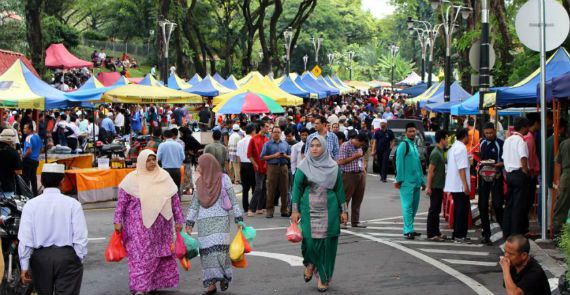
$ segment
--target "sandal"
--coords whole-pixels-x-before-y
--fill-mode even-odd
[[[221,291],[226,291],[229,287],[229,285],[227,281],[221,281],[220,284]]]
[[[318,283],[317,286],[318,292],[323,293],[328,291],[328,284],[322,284],[319,277],[319,279],[317,283]],[[319,287],[318,285],[321,284],[325,287]]]
[[[305,269],[303,276],[304,276],[304,281],[307,282],[311,281],[313,276],[314,271],[314,267],[310,267],[308,265]],[[307,274],[307,270],[310,270],[310,274],[308,277]]]

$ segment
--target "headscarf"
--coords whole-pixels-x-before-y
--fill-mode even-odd
[[[157,156],[153,151],[147,149],[140,152],[137,159],[137,165],[136,170],[128,174],[120,184],[119,187],[129,194],[140,199],[141,205],[141,211],[144,227],[149,228],[154,224],[160,213],[165,219],[170,220],[173,215],[171,202],[171,198],[178,192],[178,188],[170,176],[165,170],[158,166],[152,171],[147,170],[146,166],[146,162],[149,156]]]
[[[210,154],[204,154],[198,158],[198,162],[200,169],[200,175],[196,181],[196,189],[200,205],[204,208],[208,208],[215,204],[220,194],[222,187],[222,177],[223,173],[220,164],[214,156]]]
[[[311,142],[315,140],[315,139],[319,141],[324,150],[321,155],[316,157],[310,152],[305,154],[305,159],[302,160],[298,167],[306,176],[308,180],[328,189],[332,189],[336,185],[338,170],[338,165],[332,158],[327,148],[326,140],[322,136],[318,135],[311,140],[312,141],[307,143],[310,147]]]

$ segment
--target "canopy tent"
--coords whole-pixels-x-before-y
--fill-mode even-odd
[[[80,88],[75,91],[71,92],[65,93],[67,99],[73,102],[89,102],[100,101],[104,93],[114,88],[114,86],[106,87],[93,76],[91,76]]]
[[[21,53],[5,50],[0,49],[0,75],[4,74],[17,60],[21,60],[24,64],[35,76],[40,77],[39,75],[32,65],[31,60],[27,59],[25,55]]]
[[[14,63],[5,73],[0,76],[0,107],[12,108],[46,109],[56,109],[65,108],[68,103],[63,92],[51,86],[34,75],[25,65],[22,61],[18,59]]]
[[[350,87],[342,85],[343,84],[339,83],[336,81],[330,76],[323,77],[328,83],[341,91],[341,94],[353,93],[354,91],[354,89]]]
[[[150,86],[160,87],[164,87],[163,82],[161,81],[156,80],[151,74],[147,74],[141,81],[136,84]]]
[[[252,71],[242,78],[243,79],[238,80],[238,85],[242,86],[249,82],[252,78],[254,78],[258,80],[263,80],[264,76],[262,75],[257,71]]]
[[[213,77],[214,80],[220,84],[222,84],[226,81],[225,80],[220,74],[216,72]]]
[[[451,101],[447,102],[442,102],[426,104],[425,109],[431,112],[440,113],[450,113],[453,106],[459,105],[462,101]]]
[[[396,85],[405,86],[414,86],[420,83],[421,83],[421,77],[414,71],[411,72],[405,79],[397,83],[396,84]]]
[[[330,94],[333,95],[337,95],[341,94],[340,90],[337,88],[333,87],[333,86],[328,84],[328,82],[326,82],[322,76],[320,76],[315,80],[322,85],[328,90],[330,90]]]
[[[238,82],[233,75],[230,75],[221,85],[229,89],[234,90],[239,89]]]
[[[443,85],[444,85],[443,81],[438,83],[434,84],[421,94],[413,98],[409,99],[406,100],[406,104],[415,104],[421,101],[424,101],[428,99],[437,93],[443,93],[444,89]]]
[[[367,83],[372,87],[370,88],[384,88],[391,87],[392,85],[391,83],[387,82],[380,81],[374,80]]]
[[[354,91],[354,88],[350,86],[345,83],[335,74],[332,78],[332,79],[340,85],[346,88],[353,89]]]
[[[303,104],[303,99],[297,96],[292,95],[284,91],[268,78],[265,77],[261,78],[257,75],[253,75],[248,82],[236,90],[226,94],[218,96],[213,99],[213,104],[217,105],[225,101],[231,97],[239,93],[248,92],[253,92],[262,94],[268,96],[272,98],[276,101],[282,106],[297,106]]]
[[[472,96],[472,95],[465,90],[461,87],[458,81],[454,81],[450,87],[450,101],[462,101],[466,100]],[[436,103],[444,102],[444,87],[441,87],[442,91],[438,91],[429,97],[425,100],[425,104]],[[423,102],[421,101],[419,106],[423,107]]]
[[[97,79],[106,87],[114,85],[121,77],[120,73],[118,72],[101,72],[97,74]]]
[[[480,93],[478,92],[471,97],[464,101],[459,104],[455,105],[451,107],[450,111],[452,115],[474,115],[479,114],[479,105]],[[496,93],[486,93],[485,96],[484,107],[488,107],[495,104],[496,97]]]
[[[145,104],[172,103],[172,104],[177,103],[183,104],[188,103],[190,104],[195,103],[203,103],[202,99],[200,96],[182,91],[172,89],[165,87],[148,86],[136,84],[131,84],[115,88],[105,93],[103,97],[106,101],[116,103],[141,103]]]
[[[323,96],[319,95],[319,99],[321,99],[331,95],[332,90],[329,88],[320,83],[315,79],[308,75],[303,75],[298,77],[298,79],[302,81],[302,83],[308,87],[313,89],[318,92],[326,94]]]
[[[208,97],[212,97],[231,92],[232,90],[223,86],[217,82],[212,76],[208,75],[201,81],[194,85],[189,88],[183,90],[183,91],[199,95]]]
[[[321,99],[327,97],[326,91],[311,87],[303,82],[301,76],[297,75],[297,78],[295,79],[295,83],[300,87],[305,90],[313,94],[316,94],[316,98]]]
[[[362,91],[366,91],[370,89],[371,87],[368,83],[359,81],[345,81],[345,84],[349,86],[357,89]]]
[[[178,90],[182,89],[186,89],[192,86],[186,82],[182,79],[175,73],[172,76],[171,74],[167,82],[168,84],[167,86],[172,89]]]
[[[313,95],[313,98],[318,98],[318,94],[312,94],[308,91],[304,89],[303,89],[287,76],[286,75],[280,84],[279,83],[279,88],[280,88],[290,94],[305,98],[309,98]]]
[[[564,74],[554,78],[546,82],[546,98],[549,103],[555,98],[558,100],[568,100],[570,97],[570,71]],[[536,89],[537,103],[539,103],[540,84],[537,84]]]
[[[84,67],[93,68],[93,63],[88,61],[82,60],[76,57],[67,50],[63,44],[59,43],[57,44],[52,44],[46,49],[45,56],[45,66],[48,68],[58,68],[63,69],[80,68]]]
[[[399,91],[399,93],[407,94],[409,98],[417,97],[419,95],[425,92],[427,89],[428,88],[426,83],[421,83],[421,82],[416,85]]]
[[[540,68],[534,72],[523,80],[511,87],[505,88],[497,91],[497,99],[496,104],[497,106],[518,105],[536,105],[537,101],[537,95],[536,88],[540,81]],[[567,51],[562,46],[546,61],[546,70],[545,68],[546,79],[549,80],[562,75],[570,71],[570,57]]]
[[[189,84],[193,86],[197,84],[201,81],[202,81],[202,79],[197,73],[188,81],[188,85]]]

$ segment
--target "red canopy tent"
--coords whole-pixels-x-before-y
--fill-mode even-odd
[[[88,61],[82,60],[76,57],[67,50],[64,45],[60,43],[61,44],[52,44],[46,49],[45,66],[49,68],[60,68],[65,69],[86,67],[91,68],[93,67],[93,63]]]
[[[106,87],[112,86],[114,84],[118,81],[121,76],[119,72],[101,72],[97,75],[97,79]]]
[[[21,53],[5,50],[0,49],[0,75],[4,74],[4,72],[8,70],[14,63],[16,60],[20,59],[35,76],[40,77],[36,70],[34,68],[29,60]]]

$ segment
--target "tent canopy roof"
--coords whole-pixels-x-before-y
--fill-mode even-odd
[[[14,63],[18,59],[22,61],[25,65],[36,77],[40,77],[30,61],[22,53],[5,50],[0,49],[0,75],[4,74]]]
[[[292,95],[284,91],[280,88],[272,81],[268,77],[263,77],[258,73],[256,73],[260,75],[253,74],[250,78],[248,82],[236,90],[226,94],[215,97],[212,104],[217,105],[223,102],[229,98],[239,93],[248,92],[254,92],[263,94],[275,100],[282,106],[295,106],[303,104],[303,99],[297,96]]]
[[[411,72],[405,79],[395,84],[398,85],[403,85],[412,86],[416,85],[421,82],[421,77],[414,71]]]
[[[171,74],[168,80],[168,87],[172,89],[178,90],[182,89],[186,89],[190,87],[191,85],[186,82],[182,79],[175,73],[172,76]]]
[[[93,63],[88,61],[82,60],[76,57],[67,50],[63,44],[60,43],[56,44],[52,44],[46,49],[45,56],[45,66],[49,68],[59,68],[63,69],[78,68],[86,67],[91,68],[93,67]]]
[[[305,98],[310,98],[311,94],[310,92],[304,89],[303,89],[287,76],[284,76],[281,83],[279,85],[280,88],[290,94]],[[312,96],[317,96],[316,94]]]
[[[115,88],[105,93],[103,97],[106,101],[121,103],[143,103],[147,104],[154,103],[201,103],[203,102],[200,96],[182,91],[172,89],[165,87],[148,86],[135,84],[131,84]]]
[[[194,85],[189,88],[183,90],[183,91],[203,96],[212,97],[222,94],[228,93],[232,91],[232,90],[225,87],[218,83],[212,76],[208,75],[201,81]]]
[[[238,82],[233,75],[230,75],[221,85],[232,90],[235,90],[239,88],[238,83]]]

